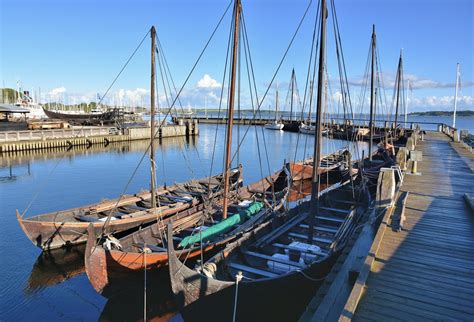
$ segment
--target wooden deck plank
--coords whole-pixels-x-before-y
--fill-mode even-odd
[[[374,290],[370,295],[366,293],[367,301],[373,302],[378,301],[382,307],[385,304],[396,305],[400,311],[405,309],[412,312],[416,309],[417,314],[424,317],[421,319],[410,319],[421,321],[430,320],[429,316],[433,313],[439,317],[434,320],[452,320],[456,318],[459,320],[461,316],[465,317],[466,315],[455,310],[443,308],[430,303],[397,296],[377,290]],[[361,301],[360,312],[362,312],[365,301]],[[356,318],[359,313],[359,309],[356,313]],[[383,311],[381,311],[382,315]]]
[[[465,282],[465,280],[457,278],[452,278],[452,274],[439,272],[432,273],[430,272],[414,270],[409,271],[407,270],[403,271],[403,266],[389,265],[382,265],[378,262],[375,262],[372,272],[380,274],[378,276],[391,275],[409,281],[418,282],[423,281],[428,284],[441,287],[445,287],[449,289],[458,290],[474,296],[474,285]],[[403,274],[407,272],[410,274]]]
[[[423,174],[419,176],[406,176],[401,191],[410,191],[405,210],[406,219],[402,232],[395,232],[389,229],[385,233],[368,277],[365,291],[353,316],[346,313],[345,317],[353,317],[355,321],[368,319],[385,320],[396,318],[404,320],[474,320],[474,251],[474,218],[462,198],[463,193],[474,193],[473,154],[462,153],[460,148],[443,134],[431,132],[425,136],[425,141],[417,144],[417,149],[423,152],[423,161],[418,163],[418,171]]]

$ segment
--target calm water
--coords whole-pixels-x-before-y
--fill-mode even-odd
[[[148,142],[143,141],[88,149],[75,149],[71,151],[34,152],[12,155],[2,155],[0,161],[0,244],[1,272],[0,297],[0,321],[39,320],[139,320],[143,318],[143,292],[118,294],[109,300],[96,293],[90,284],[83,270],[83,249],[74,249],[69,252],[60,252],[53,257],[41,253],[24,235],[15,219],[15,209],[23,211],[31,204],[26,216],[79,206],[118,196],[122,192],[134,169],[138,166],[138,171],[125,192],[132,193],[148,188],[149,166],[146,157],[140,166],[139,161],[146,149]],[[215,142],[215,125],[200,125],[200,136],[193,139],[177,138],[162,140],[157,146],[157,179],[160,184],[178,182],[209,175],[214,145],[216,145],[213,173],[221,172],[224,140],[224,128],[220,125]],[[285,160],[294,160],[297,145],[296,158],[300,159],[312,153],[313,137],[284,132],[264,130],[265,142],[260,128],[251,127],[239,152],[239,160],[244,166],[244,177],[247,184],[280,168]],[[148,316],[167,320],[174,315],[170,295],[153,285],[166,282],[166,276],[149,278],[148,295]],[[325,140],[323,144],[324,153],[345,146],[345,141]],[[241,138],[248,126],[241,126],[240,133]],[[237,126],[234,130],[234,143],[238,135]],[[137,281],[137,289],[142,290],[141,281]],[[472,117],[466,124],[473,128]],[[359,149],[368,147],[364,143]],[[466,121],[459,118],[459,124]],[[182,318],[174,316],[175,321]]]
[[[420,116],[408,115],[407,119],[407,123],[434,123],[432,124],[420,124],[424,130],[437,130],[437,123],[444,123],[448,125],[452,125],[452,116]],[[468,130],[471,134],[474,133],[474,117],[460,117],[458,116],[456,120],[456,127],[461,130]],[[213,113],[205,113],[201,111],[197,111],[195,115],[202,117],[206,115],[209,117],[217,117],[219,114],[215,112]],[[260,113],[259,117],[266,118],[274,118],[275,114],[272,112],[265,111]],[[369,119],[369,114],[364,114],[362,115],[355,115],[355,119]],[[252,118],[252,114],[249,112],[242,112],[241,116],[247,118]],[[387,120],[387,115],[378,115],[375,120]],[[286,111],[284,111],[278,115],[283,117],[288,118],[290,114]],[[384,126],[383,121],[377,122],[374,123],[378,126]],[[399,123],[404,121],[404,117],[402,114],[398,120]],[[342,123],[342,115],[336,115],[333,117],[339,117]],[[221,113],[220,116],[224,117],[225,113]],[[298,117],[294,114],[294,120]],[[394,121],[392,115],[392,122]],[[357,124],[358,120],[354,122]]]

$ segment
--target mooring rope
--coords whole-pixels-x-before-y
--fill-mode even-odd
[[[143,315],[144,317],[144,321],[148,320],[147,319],[147,277],[147,259],[146,254],[147,256],[147,250],[146,243],[145,241],[143,250],[144,254],[144,309]]]
[[[242,272],[239,271],[237,275],[236,273],[236,288],[234,300],[233,320],[233,322],[237,321],[236,320],[236,318],[238,299],[238,293],[239,283],[242,279],[243,275],[242,276]]]

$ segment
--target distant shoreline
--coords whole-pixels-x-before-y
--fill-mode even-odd
[[[409,115],[416,116],[451,116],[453,115],[453,111],[428,111],[424,112],[415,112],[409,113]],[[474,110],[467,110],[462,111],[458,111],[456,112],[456,116],[462,117],[463,116],[474,116]]]

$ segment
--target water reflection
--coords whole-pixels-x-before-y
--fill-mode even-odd
[[[119,320],[130,321],[143,321],[145,312],[146,312],[146,320],[151,321],[168,321],[174,317],[173,321],[178,321],[183,320],[177,314],[176,306],[169,282],[169,274],[167,270],[160,270],[159,272],[147,275],[146,307],[144,304],[144,277],[143,273],[140,277],[135,277],[128,282],[135,287],[129,287],[125,289],[119,294],[115,294],[108,300],[101,313],[99,320],[104,321],[115,321]]]
[[[31,150],[0,153],[0,183],[14,181],[20,178],[32,175],[32,171],[31,164],[41,161],[48,161],[56,159],[65,159],[72,160],[77,157],[86,157],[92,155],[103,153],[110,153],[121,154],[137,152],[145,152],[149,146],[149,141],[145,140],[133,141],[111,143],[105,146],[101,145],[84,146],[62,147],[47,149]],[[157,139],[158,147],[163,153],[170,149],[185,149],[196,146],[196,137],[174,137],[170,138]]]
[[[38,257],[32,268],[27,284],[25,286],[25,293],[29,294],[37,291],[41,289],[59,284],[84,272],[85,272],[84,263],[84,258],[85,244],[68,249],[59,249],[41,253]]]
[[[25,163],[27,164],[23,164],[17,165],[11,164],[4,166],[0,166],[0,183],[5,182],[10,182],[15,181],[23,177],[27,177],[31,176],[31,167],[30,162]]]

